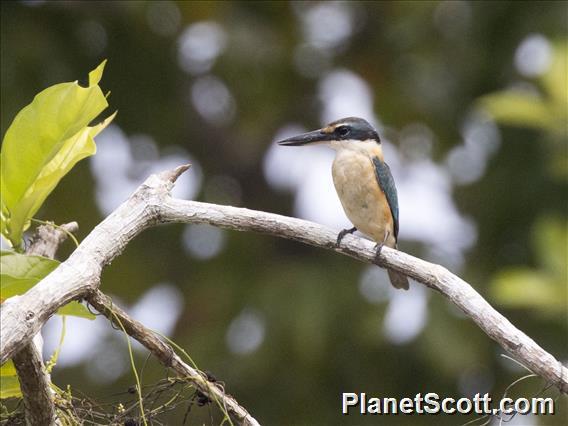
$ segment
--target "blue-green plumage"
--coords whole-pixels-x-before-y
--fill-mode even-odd
[[[381,189],[385,195],[392,215],[393,220],[394,236],[396,240],[398,239],[399,223],[399,213],[398,200],[396,186],[388,165],[375,156],[372,160],[375,167],[375,171],[378,182]]]

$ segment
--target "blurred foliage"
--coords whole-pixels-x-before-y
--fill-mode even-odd
[[[568,105],[568,44],[562,43],[555,46],[549,70],[539,76],[539,85],[544,93],[538,94],[514,90],[509,90],[483,96],[480,101],[481,106],[493,116],[497,122],[511,126],[537,129],[541,131],[541,143],[547,146],[549,151],[548,160],[550,164],[549,173],[552,177],[566,181],[568,177],[568,151],[567,147]],[[567,252],[568,237],[566,217],[553,217],[543,215],[538,217],[532,228],[532,245],[534,249],[538,269],[523,267],[507,267],[498,272],[494,277],[492,285],[492,294],[496,301],[504,306],[520,308],[533,308],[543,315],[564,317],[568,321],[567,300],[568,285]]]
[[[565,220],[558,218],[543,217],[535,225],[532,231],[533,245],[538,257],[538,270],[524,267],[509,267],[502,270],[495,276],[492,289],[492,294],[496,301],[504,306],[520,308],[531,307],[537,310],[544,315],[548,315],[553,317],[566,315],[567,260],[568,227]]]
[[[555,46],[549,70],[539,76],[539,85],[544,93],[532,93],[520,90],[508,90],[483,96],[480,101],[481,106],[492,115],[497,122],[507,125],[541,130],[545,136],[544,143],[548,144],[550,167],[552,175],[565,180],[568,179],[567,119],[568,109],[568,45],[565,41]]]
[[[71,81],[108,57],[105,81],[119,114],[116,123],[128,138],[151,137],[162,153],[187,150],[200,166],[203,180],[195,199],[293,215],[293,194],[270,187],[263,172],[263,159],[278,129],[294,122],[309,128],[319,127],[325,106],[319,94],[324,77],[337,70],[348,70],[364,80],[372,92],[372,107],[399,149],[402,130],[418,122],[433,133],[431,159],[443,167],[447,155],[462,142],[464,122],[481,104],[491,110],[499,124],[500,143],[479,179],[466,185],[453,185],[451,194],[460,211],[477,229],[477,244],[466,253],[464,268],[458,272],[523,331],[559,359],[568,358],[566,307],[566,257],[561,258],[567,212],[565,100],[561,55],[545,75],[528,79],[515,68],[516,49],[532,34],[542,34],[560,53],[566,44],[566,3],[562,2],[275,2],[1,2],[1,94],[0,129],[3,135],[18,111],[42,89],[61,81]],[[219,254],[206,260],[193,255],[183,246],[184,225],[155,228],[141,235],[103,273],[102,288],[124,304],[132,305],[159,283],[169,283],[178,290],[184,306],[171,337],[188,351],[199,367],[213,372],[229,392],[264,424],[374,424],[377,418],[340,415],[340,392],[349,391],[400,398],[427,391],[455,397],[486,390],[495,397],[525,372],[498,356],[503,350],[438,295],[428,293],[425,329],[405,343],[394,343],[382,332],[393,303],[390,296],[373,304],[357,291],[365,266],[333,253],[256,234],[222,232],[224,245]],[[122,334],[110,333],[99,338],[84,362],[66,367],[61,361],[53,373],[54,382],[113,402],[126,394],[134,379],[128,367],[111,380],[102,374],[128,364]],[[83,238],[104,217],[97,204],[97,182],[87,164],[79,163],[60,184],[37,214],[60,223],[78,220]],[[179,57],[181,37],[198,23],[214,23],[223,31],[225,47],[205,71],[185,70]],[[226,339],[235,322],[250,324],[251,318],[260,319],[264,327],[261,345],[249,353],[231,351]],[[207,83],[218,91],[220,80],[232,99],[216,120],[209,119],[195,105],[195,91]],[[446,416],[380,418],[391,425],[461,424],[471,419]],[[345,14],[351,17],[348,36],[327,48],[317,49],[305,42],[313,30],[328,45],[330,30],[340,28]],[[143,385],[164,379],[163,368],[140,351],[136,365],[145,365],[141,378]],[[558,425],[567,423],[565,399],[558,400],[558,415],[531,419],[531,424]],[[511,99],[504,89],[528,81],[536,85],[537,96]],[[541,380],[523,381],[510,392],[512,396],[531,396],[542,390]],[[402,240],[401,249],[420,257],[428,257],[427,244]],[[188,424],[210,423],[208,407],[192,407]],[[320,19],[304,20],[315,8],[332,3],[341,13],[317,15]],[[187,407],[182,407],[160,418],[168,424],[179,424]],[[513,110],[525,114],[522,127],[509,119]],[[84,338],[97,327],[85,321]],[[537,277],[539,289],[525,277]],[[401,204],[403,228],[406,208]]]

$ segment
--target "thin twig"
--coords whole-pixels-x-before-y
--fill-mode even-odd
[[[87,297],[87,301],[98,311],[115,324],[120,324],[122,329],[145,347],[165,366],[174,370],[179,377],[188,379],[194,384],[196,388],[212,400],[222,401],[221,407],[225,407],[230,417],[241,425],[254,426],[259,424],[232,396],[225,393],[223,389],[214,383],[209,382],[204,374],[184,362],[167,343],[163,341],[153,332],[147,328],[141,323],[131,318],[124,310],[113,304],[111,299],[100,291],[96,291]]]

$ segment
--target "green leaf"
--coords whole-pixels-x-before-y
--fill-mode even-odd
[[[568,275],[568,266],[566,260],[568,257],[568,250],[566,242],[568,241],[568,225],[564,218],[552,216],[543,216],[538,218],[531,232],[532,236],[533,244],[539,264],[551,275],[555,276],[560,280],[565,279]]]
[[[39,209],[47,197],[59,182],[63,176],[67,174],[76,163],[82,159],[95,154],[97,149],[93,138],[108,125],[116,116],[116,112],[97,125],[92,127],[86,127],[71,138],[67,139],[56,156],[45,166],[30,189],[35,196],[25,199],[30,201],[29,211],[33,212],[32,215]],[[21,203],[24,208],[28,207],[28,203]]]
[[[104,62],[89,74],[90,87],[81,87],[77,82],[63,83],[52,86],[39,93],[30,104],[22,109],[17,115],[4,136],[0,159],[2,168],[0,178],[2,224],[1,231],[14,246],[19,246],[26,224],[41,206],[43,202],[59,181],[73,166],[79,160],[93,154],[95,150],[92,138],[111,121],[106,119],[103,126],[87,127],[108,105],[105,97],[98,84],[102,76],[104,66]]]
[[[0,265],[1,269],[0,280],[0,300],[4,300],[16,295],[23,294],[59,266],[60,262],[45,257],[25,255],[14,252],[2,251],[0,254]],[[60,315],[70,315],[91,320],[96,318],[86,307],[78,302],[74,301],[64,306],[56,312]]]
[[[568,44],[565,42],[555,44],[554,49],[554,53],[549,70],[540,77],[540,79],[549,97],[552,101],[558,114],[560,119],[565,120],[566,109],[568,108],[568,98],[566,95],[568,92],[568,81],[566,77],[568,58]]]
[[[39,256],[30,256],[21,254],[14,252],[2,251],[0,254],[0,265],[1,269],[0,280],[0,298],[4,300],[15,295],[23,294],[40,281],[59,265],[58,261]]]
[[[532,230],[533,247],[538,261],[538,268],[514,267],[505,268],[497,273],[491,284],[491,293],[495,300],[502,305],[517,308],[532,308],[544,315],[556,315],[564,312],[567,292],[566,279],[568,272],[566,261],[567,251],[566,242],[568,235],[568,227],[564,218],[553,216],[541,216],[536,221]]]
[[[0,366],[0,377],[14,376],[17,375],[15,367],[12,360],[9,360]]]
[[[548,130],[555,129],[556,123],[549,106],[543,100],[536,96],[529,94],[511,90],[507,90],[484,96],[480,99],[480,105],[498,122],[510,125]]]
[[[73,301],[60,308],[57,312],[58,315],[69,315],[86,319],[93,320],[97,317],[89,311],[86,306],[76,301]]]
[[[20,397],[22,396],[18,379],[16,371],[13,362],[9,360],[0,367],[0,399],[3,399],[16,397]]]
[[[509,268],[498,273],[493,282],[491,288],[491,292],[494,299],[503,306],[519,308],[537,308],[543,313],[547,312],[548,314],[563,312],[565,309],[565,298],[562,292],[562,284],[546,274],[539,271],[525,268]]]
[[[89,86],[91,86],[98,85],[100,81],[102,78],[103,73],[107,60],[105,59],[99,66],[89,73]]]
[[[17,376],[10,376],[8,377],[2,377],[0,384],[0,399],[12,398],[21,397],[22,395],[19,382]]]

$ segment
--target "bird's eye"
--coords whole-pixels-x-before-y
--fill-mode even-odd
[[[343,137],[347,136],[350,132],[350,128],[347,126],[341,126],[336,130],[338,134],[342,137]]]

